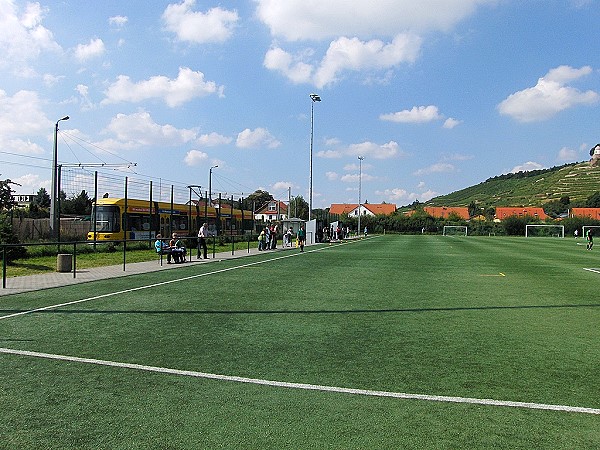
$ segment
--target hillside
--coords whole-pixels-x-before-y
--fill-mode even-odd
[[[424,203],[428,206],[468,206],[472,201],[482,207],[511,206],[542,206],[548,202],[557,200],[567,195],[572,203],[584,202],[589,196],[600,190],[600,166],[592,167],[588,162],[584,162],[547,169],[501,175],[489,179],[482,183],[445,195],[436,197]]]

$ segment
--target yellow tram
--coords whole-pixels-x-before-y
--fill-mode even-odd
[[[195,236],[202,223],[207,222],[212,234],[242,234],[246,231],[252,230],[253,224],[252,212],[233,208],[230,204],[214,205],[207,204],[203,201],[195,202],[191,205],[187,204],[172,204],[168,202],[152,202],[148,200],[116,198],[102,198],[93,204],[91,220],[91,230],[87,236],[88,241],[117,241],[126,239],[137,240],[143,240],[154,239],[159,232],[163,237],[168,237],[172,232],[176,232],[181,236]]]

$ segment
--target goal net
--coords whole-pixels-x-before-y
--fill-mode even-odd
[[[595,236],[600,236],[600,226],[596,225],[586,225],[582,227],[582,231],[583,235],[582,237],[586,237],[586,234],[588,230],[592,230],[592,234]]]
[[[443,229],[443,235],[446,236],[467,236],[468,232],[468,230],[467,226],[444,226]]]
[[[555,237],[564,238],[564,225],[538,225],[526,224],[525,237]]]

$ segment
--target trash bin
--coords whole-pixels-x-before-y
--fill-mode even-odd
[[[71,272],[72,270],[72,255],[70,254],[58,254],[57,257],[57,272]]]

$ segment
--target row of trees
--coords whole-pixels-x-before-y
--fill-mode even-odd
[[[59,194],[60,206],[60,211],[62,215],[71,215],[88,216],[91,214],[91,210],[93,199],[90,199],[86,191],[82,190],[80,194],[67,197],[66,193],[61,190]],[[40,188],[33,199],[27,210],[18,210],[18,216],[34,218],[48,218],[50,214],[51,199],[45,188]]]

